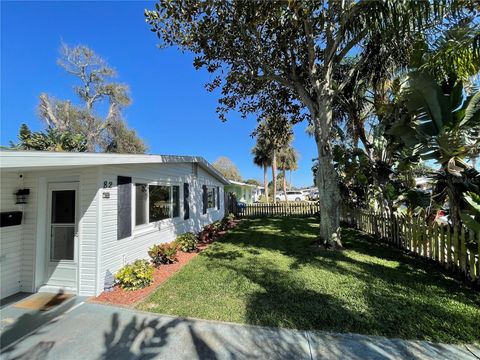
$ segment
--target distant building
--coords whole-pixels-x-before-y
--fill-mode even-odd
[[[416,188],[427,191],[429,191],[433,188],[433,184],[434,180],[432,178],[426,177],[417,177],[416,179],[415,177],[415,182]]]
[[[252,184],[245,183],[231,180],[229,180],[230,184],[225,186],[225,193],[233,193],[239,202],[243,202],[247,204],[251,204],[259,201],[261,196],[265,193],[264,187]]]

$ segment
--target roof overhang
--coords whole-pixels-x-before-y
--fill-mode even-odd
[[[254,188],[258,188],[263,189],[264,187],[258,185],[250,184],[249,184],[242,182],[232,180],[228,180],[230,185],[236,185],[250,187]]]
[[[225,185],[229,185],[229,181],[208,162],[203,157],[197,156],[165,155],[125,154],[96,153],[78,152],[62,152],[32,151],[0,150],[0,169],[3,171],[25,171],[55,169],[61,167],[69,168],[108,165],[137,164],[186,163],[195,163],[211,174]]]

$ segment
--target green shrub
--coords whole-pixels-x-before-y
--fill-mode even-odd
[[[121,287],[127,290],[134,290],[138,289],[143,288],[149,285],[153,282],[153,269],[147,260],[143,260],[139,259],[132,263],[126,265],[122,268],[116,273],[115,278],[120,284]]]
[[[221,229],[221,223],[218,221],[214,222],[214,223],[206,225],[198,235],[198,238],[200,242],[205,243],[209,243],[213,242],[216,238],[218,234],[218,233]]]
[[[170,244],[166,243],[164,244],[154,245],[148,250],[148,254],[151,258],[153,264],[157,266],[163,264],[170,264],[177,261],[176,255],[177,251],[177,248],[175,244]]]
[[[193,233],[189,232],[187,232],[177,237],[175,241],[176,244],[179,249],[184,252],[190,252],[196,250],[198,241],[196,237]]]
[[[215,232],[217,232],[221,230],[221,223],[220,221],[216,221],[211,224],[210,223],[210,228]]]
[[[221,220],[221,225],[220,227],[223,231],[231,229],[235,226],[235,220],[234,222],[235,217],[234,214],[230,213]]]

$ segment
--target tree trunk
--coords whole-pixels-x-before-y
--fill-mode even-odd
[[[273,192],[272,194],[273,198],[273,202],[276,203],[276,193],[277,183],[276,170],[277,166],[276,157],[276,151],[277,150],[273,149],[272,156],[272,165],[271,163],[272,169],[272,174],[273,180],[272,178],[273,186]]]
[[[337,174],[333,164],[333,158],[331,150],[330,139],[332,124],[332,98],[328,95],[324,95],[318,101],[318,112],[312,118],[315,128],[315,137],[317,145],[318,155],[318,167],[316,180],[319,191],[320,215],[320,238],[323,242],[325,246],[333,249],[342,248],[340,229],[340,214],[341,208],[340,203],[341,199],[338,184]],[[325,90],[324,94],[328,94],[328,90]]]
[[[284,164],[282,169],[283,171],[283,187],[285,199],[288,203],[287,191],[286,180],[286,169]]]
[[[264,174],[264,189],[266,201],[268,202],[268,186],[267,165],[266,163],[263,164]]]
[[[445,171],[447,179],[447,191],[449,202],[449,214],[451,222],[454,227],[459,227],[461,224],[461,219],[460,215],[461,203],[460,205],[461,194],[457,193],[458,182],[458,178],[448,172],[448,169],[445,168]],[[457,187],[456,185],[457,182]]]
[[[292,190],[292,171],[290,168],[290,184],[289,189]]]

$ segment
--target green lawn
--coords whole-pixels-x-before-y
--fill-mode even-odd
[[[472,342],[480,340],[480,293],[470,289],[444,274],[435,267],[389,246],[374,243],[354,230],[343,230],[345,251],[337,252],[323,250],[313,246],[318,228],[315,219],[274,219],[244,220],[238,227],[209,247],[156,290],[139,308],[144,310],[175,315],[269,326],[357,333],[446,342]]]

